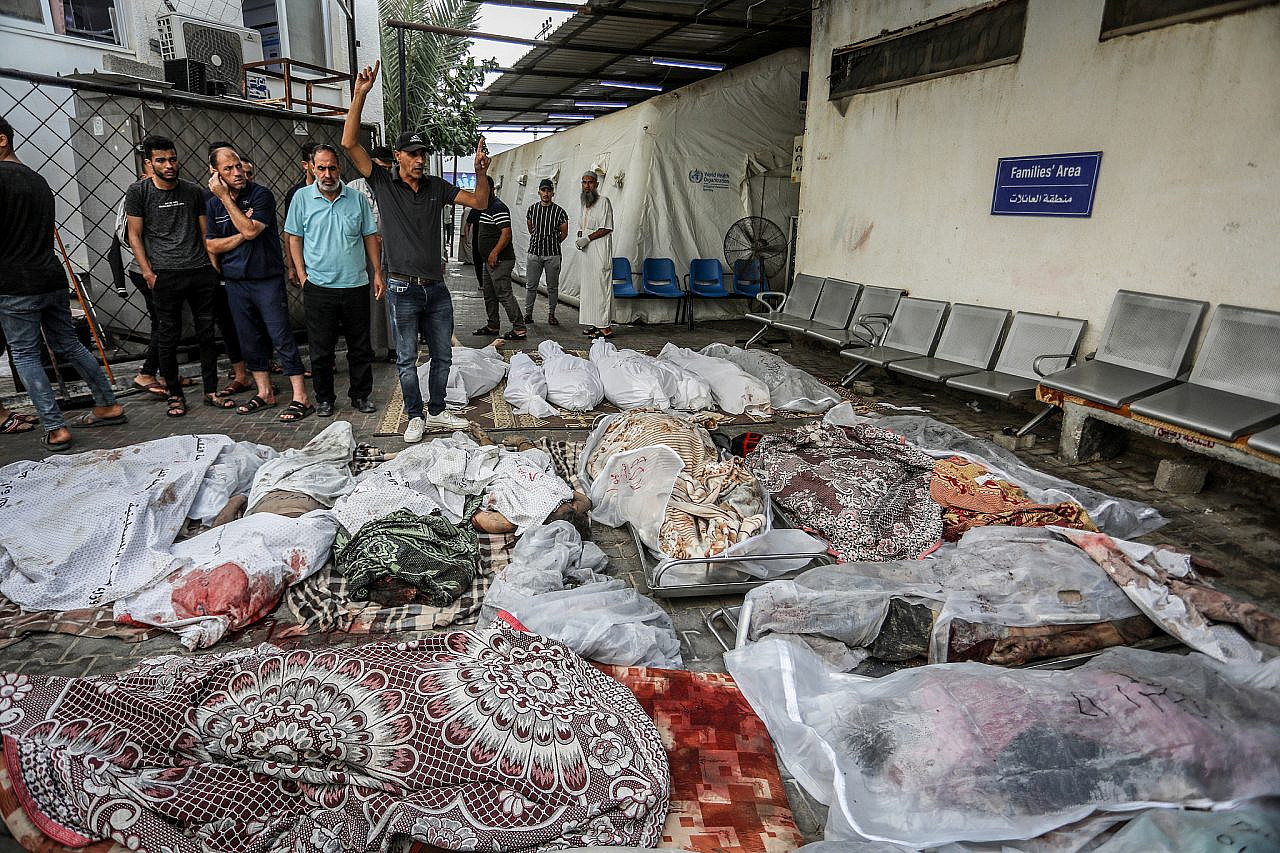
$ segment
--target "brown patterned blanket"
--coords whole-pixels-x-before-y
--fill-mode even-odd
[[[202,853],[206,851],[321,851],[381,849],[407,838],[448,849],[518,850],[543,846],[610,844],[654,846],[661,836],[671,791],[667,756],[658,732],[630,691],[557,642],[504,628],[440,634],[410,643],[380,643],[338,650],[282,650],[268,645],[221,655],[154,658],[117,675],[82,678],[0,675],[0,720],[5,760],[24,810],[47,837],[75,847],[108,837],[132,850]]]

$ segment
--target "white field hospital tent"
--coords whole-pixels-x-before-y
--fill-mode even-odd
[[[524,213],[538,200],[538,183],[548,177],[556,184],[555,200],[569,216],[569,237],[562,245],[561,297],[576,306],[584,257],[574,246],[581,215],[580,178],[589,169],[600,173],[599,192],[613,203],[613,256],[627,258],[637,274],[645,258],[671,258],[681,278],[695,258],[716,258],[724,265],[723,237],[733,223],[747,215],[766,217],[787,233],[789,220],[798,211],[799,185],[790,181],[794,137],[803,133],[801,73],[807,69],[807,52],[789,49],[494,156],[491,171],[500,197],[512,210],[516,281],[523,281],[529,237]],[[617,321],[671,322],[675,315],[675,299],[615,299],[612,317]],[[740,316],[748,302],[700,300],[695,317]],[[786,282],[774,281],[771,287],[782,290]]]

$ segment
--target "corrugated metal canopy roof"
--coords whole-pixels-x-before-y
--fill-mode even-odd
[[[808,47],[811,0],[615,0],[584,5],[545,39],[553,44],[536,46],[478,95],[475,103],[482,127],[497,125],[547,125],[547,113],[581,113],[604,114],[612,110],[574,107],[574,99],[638,103],[660,93],[598,85],[603,80],[656,84],[667,92],[706,77],[715,72],[655,65],[650,58],[691,59],[734,67],[789,47]],[[600,47],[601,51],[582,51],[582,47]]]

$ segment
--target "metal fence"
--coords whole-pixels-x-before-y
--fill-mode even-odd
[[[303,175],[297,161],[306,143],[339,144],[343,119],[314,116],[250,104],[172,92],[151,92],[120,86],[0,69],[0,113],[14,126],[18,159],[46,178],[56,197],[56,224],[106,337],[112,361],[141,355],[151,330],[144,303],[110,254],[120,251],[113,239],[117,210],[127,187],[138,179],[142,163],[136,147],[149,135],[163,135],[176,141],[183,177],[201,184],[208,179],[207,144],[228,139],[255,167],[254,180],[275,194],[279,224],[283,226],[285,193]],[[292,316],[301,318],[300,290],[289,287]],[[372,144],[374,128],[365,124],[366,144]],[[120,257],[125,265],[132,258],[126,245]],[[348,163],[344,164],[347,180],[356,176]]]

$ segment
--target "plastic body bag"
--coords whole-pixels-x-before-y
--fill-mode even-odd
[[[482,348],[456,346],[452,348],[452,360],[446,388],[446,403],[453,405],[464,405],[470,400],[487,393],[496,388],[507,374],[508,364],[493,344]],[[418,378],[422,387],[426,388],[429,382],[430,360],[417,367]]]
[[[1022,463],[1013,453],[947,424],[928,417],[899,415],[874,418],[876,425],[900,434],[921,451],[937,459],[957,455],[986,466],[990,473],[1008,480],[1021,487],[1033,503],[1050,504],[1070,501],[1083,506],[1099,529],[1112,536],[1127,538],[1137,537],[1163,527],[1167,522],[1154,507],[1135,501],[1114,497],[1033,469]]]
[[[993,628],[1086,625],[1136,617],[1139,612],[1120,588],[1081,550],[1044,529],[992,527],[969,530],[956,546],[931,559],[874,563],[857,562],[812,569],[790,580],[773,582],[746,594],[751,606],[747,638],[755,641],[769,633],[828,637],[858,650],[875,643],[894,599],[928,606],[934,613],[927,646],[929,663],[947,662],[954,621]]]
[[[537,348],[543,359],[543,371],[546,377],[547,389],[546,399],[554,405],[571,411],[582,412],[594,410],[604,398],[604,387],[597,367],[589,360],[566,353],[559,344],[551,340],[544,340]]]
[[[751,412],[755,414],[766,413],[771,406],[771,394],[765,383],[743,370],[732,361],[703,354],[668,342],[658,356],[659,360],[673,364],[701,378],[711,390],[716,404],[722,411],[735,415]]]
[[[653,359],[632,350],[619,350],[609,341],[597,339],[590,348],[590,361],[597,366],[603,387],[605,398],[620,409],[647,407],[661,409],[674,408],[673,399],[677,392],[672,374],[658,366]]]
[[[554,417],[559,411],[547,401],[548,385],[542,367],[535,363],[527,353],[517,353],[512,357],[505,390],[503,395],[506,401],[512,404],[517,414],[528,414],[541,418]]]
[[[669,614],[650,599],[643,596],[623,581],[598,574],[607,567],[607,558],[595,543],[582,541],[574,527],[566,521],[532,528],[518,541],[509,563],[491,583],[481,611],[480,624],[489,624],[501,609],[509,612],[531,631],[561,641],[585,658],[602,663],[683,669],[678,641]]]
[[[332,507],[337,498],[351,490],[355,484],[350,472],[350,464],[355,448],[355,441],[350,423],[343,420],[333,422],[301,448],[287,450],[261,466],[258,470],[248,497],[248,505],[250,509],[266,494],[275,490],[295,491],[307,494],[326,507]]]
[[[767,386],[772,405],[775,409],[811,413],[824,412],[841,402],[841,398],[833,391],[807,372],[793,366],[776,354],[754,350],[748,350],[722,343],[714,343],[702,348],[701,354],[727,360],[762,382]]]
[[[1126,648],[1110,649],[1075,670],[1011,670],[974,663],[937,665],[901,671],[877,680],[831,673],[811,650],[773,637],[726,654],[727,669],[766,724],[786,765],[809,793],[830,806],[825,838],[882,841],[923,847],[951,842],[1032,838],[1100,811],[1125,811],[1156,806],[1209,806],[1280,793],[1280,693],[1247,685],[1205,655],[1176,656]]]

